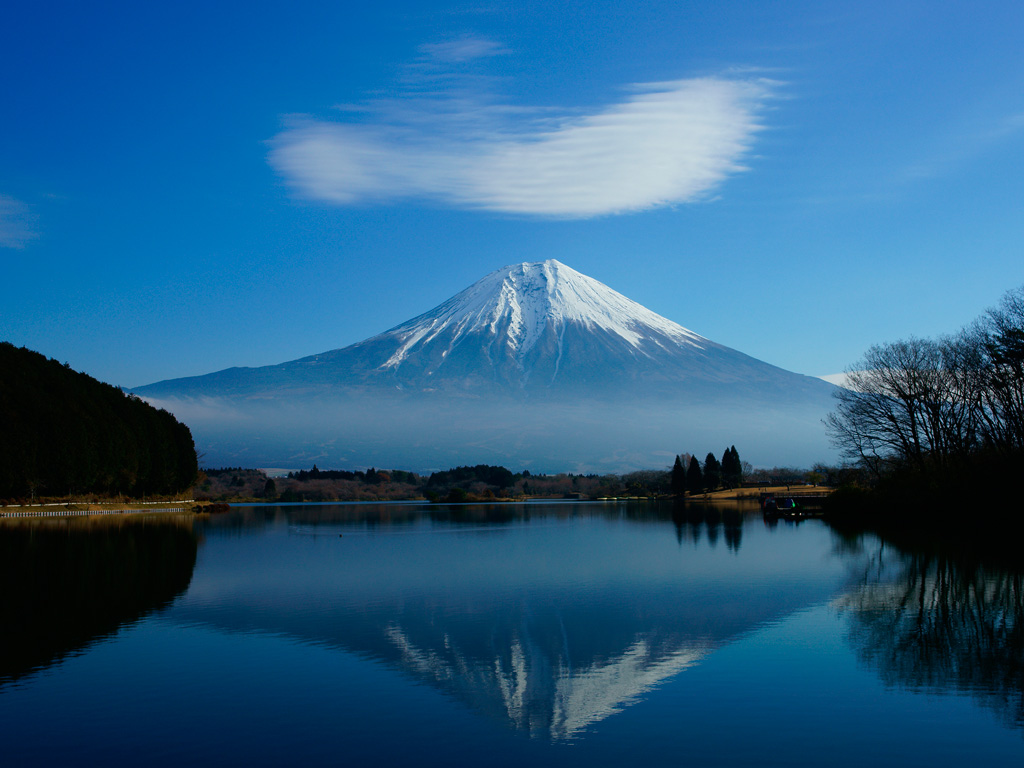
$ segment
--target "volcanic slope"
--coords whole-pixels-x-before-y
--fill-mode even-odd
[[[274,366],[229,369],[204,376],[164,381],[134,390],[185,419],[199,436],[209,435],[218,455],[231,448],[225,424],[263,423],[262,445],[275,443],[276,420],[268,409],[287,412],[291,428],[303,423],[315,428],[310,444],[271,451],[278,459],[300,462],[319,454],[322,463],[360,460],[343,451],[369,448],[372,454],[443,465],[444,445],[464,444],[466,451],[455,451],[467,461],[518,461],[534,467],[542,454],[568,467],[625,465],[659,448],[666,457],[688,450],[687,436],[721,434],[712,446],[743,442],[737,431],[759,431],[762,441],[773,428],[781,445],[795,429],[797,441],[827,451],[819,421],[831,406],[832,386],[814,378],[789,372],[702,337],[555,260],[511,265],[492,273],[429,312],[363,342]],[[678,436],[670,445],[640,448],[644,429],[668,435],[670,424]],[[569,445],[557,434],[571,428],[581,435],[604,431],[597,455],[588,438]],[[317,453],[326,440],[343,454]],[[583,449],[591,458],[563,453]],[[389,452],[382,440],[396,441]],[[224,460],[244,458],[236,451]],[[251,445],[242,453],[253,460]]]
[[[255,368],[233,368],[203,376],[164,381],[135,390],[145,397],[219,396],[234,397],[343,392],[349,388],[382,387],[407,391],[540,396],[560,393],[578,397],[665,394],[717,398],[723,387],[734,395],[745,392],[751,397],[811,394],[831,391],[817,379],[791,373],[709,340],[653,312],[603,284],[553,260],[507,266],[492,273],[429,312],[374,337],[353,345],[278,365]]]

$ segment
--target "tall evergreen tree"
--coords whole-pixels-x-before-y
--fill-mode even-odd
[[[681,456],[677,455],[671,473],[671,490],[674,495],[681,496],[684,494],[686,487],[686,471],[683,466]]]
[[[739,486],[742,478],[742,467],[736,447],[732,446],[724,451],[721,466],[722,483],[727,488],[734,488]]]
[[[704,485],[707,491],[713,491],[717,489],[721,483],[721,467],[720,463],[713,453],[709,452],[706,457],[704,465]]]
[[[687,489],[690,494],[697,494],[703,492],[704,484],[703,475],[699,461],[693,456],[691,458],[686,477],[686,483]]]

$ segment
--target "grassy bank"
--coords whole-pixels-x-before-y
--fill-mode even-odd
[[[788,485],[767,485],[730,489],[724,489],[702,494],[687,495],[687,499],[691,501],[700,501],[751,500],[758,501],[762,493],[771,493],[777,496],[787,496],[795,498],[802,496],[819,496],[823,494],[831,494],[834,489],[826,486],[816,485],[790,484]]]

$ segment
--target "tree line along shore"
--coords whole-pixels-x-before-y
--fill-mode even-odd
[[[756,469],[738,463],[738,474],[721,474],[721,462],[710,453],[703,465],[688,453],[677,457],[675,469],[642,470],[621,474],[532,473],[528,470],[514,472],[502,466],[481,465],[458,467],[428,475],[402,470],[320,470],[314,465],[313,469],[290,472],[286,476],[270,477],[263,470],[238,467],[202,469],[194,493],[196,499],[213,501],[281,503],[343,501],[387,501],[420,500],[451,503],[541,499],[671,498],[714,499],[755,497],[766,488],[785,490],[822,483],[836,472],[820,466],[812,471],[788,468]],[[739,461],[735,446],[725,450]],[[683,463],[692,471],[677,472]]]

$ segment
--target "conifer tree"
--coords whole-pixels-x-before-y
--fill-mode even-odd
[[[703,491],[704,484],[703,475],[699,461],[693,456],[690,461],[690,464],[687,471],[686,480],[687,489],[690,494],[697,494]]]
[[[671,473],[671,490],[674,495],[681,496],[684,494],[686,487],[686,471],[683,466],[681,456],[677,455]]]
[[[707,491],[715,491],[721,483],[721,465],[713,453],[709,452],[706,457],[704,467],[704,484]]]
[[[742,467],[736,447],[732,446],[724,451],[721,463],[721,473],[723,485],[727,488],[735,488],[740,484],[742,476]]]

